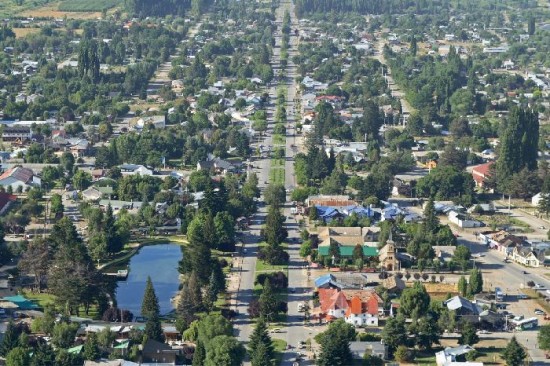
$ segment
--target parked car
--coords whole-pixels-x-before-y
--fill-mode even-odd
[[[490,332],[486,330],[481,330],[476,333],[480,334],[490,334]]]
[[[536,289],[544,289],[545,287],[544,285],[537,283],[536,283],[534,287]]]
[[[537,315],[546,315],[546,314],[543,310],[537,309],[536,308],[534,312],[536,316]]]

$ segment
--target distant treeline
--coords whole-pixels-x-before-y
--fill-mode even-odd
[[[351,12],[363,14],[390,14],[401,13],[410,8],[416,8],[417,13],[427,12],[435,3],[442,5],[440,1],[416,0],[295,0],[295,9],[298,16],[302,16],[311,13],[318,13],[335,12],[340,13]]]

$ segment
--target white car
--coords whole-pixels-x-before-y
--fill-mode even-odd
[[[544,285],[537,283],[536,283],[534,287],[536,289],[544,289],[545,287]]]
[[[545,315],[547,314],[543,311],[539,309],[537,309],[534,311],[535,315]]]

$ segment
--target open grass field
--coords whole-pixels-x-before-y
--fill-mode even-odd
[[[272,167],[269,174],[269,180],[270,184],[273,184],[284,185],[285,177],[285,170],[284,168]]]
[[[12,28],[13,32],[14,32],[17,39],[21,38],[25,38],[27,35],[36,33],[40,32],[40,28]]]
[[[65,0],[60,3],[58,8],[60,11],[75,12],[92,12],[103,11],[108,10],[118,5],[122,5],[122,1],[118,0],[96,0],[92,1],[88,0]]]

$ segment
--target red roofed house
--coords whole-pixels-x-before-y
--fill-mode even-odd
[[[485,184],[485,180],[491,177],[491,166],[495,163],[493,162],[489,162],[473,167],[472,171],[472,175],[475,182],[476,187],[478,187],[483,188]]]
[[[378,314],[383,313],[382,300],[374,291],[362,290],[341,290],[331,288],[327,289],[321,288],[319,291],[319,298],[320,304],[319,308],[314,309],[313,313],[327,322],[337,319],[343,318],[346,323],[359,327],[364,326],[378,326]]]

